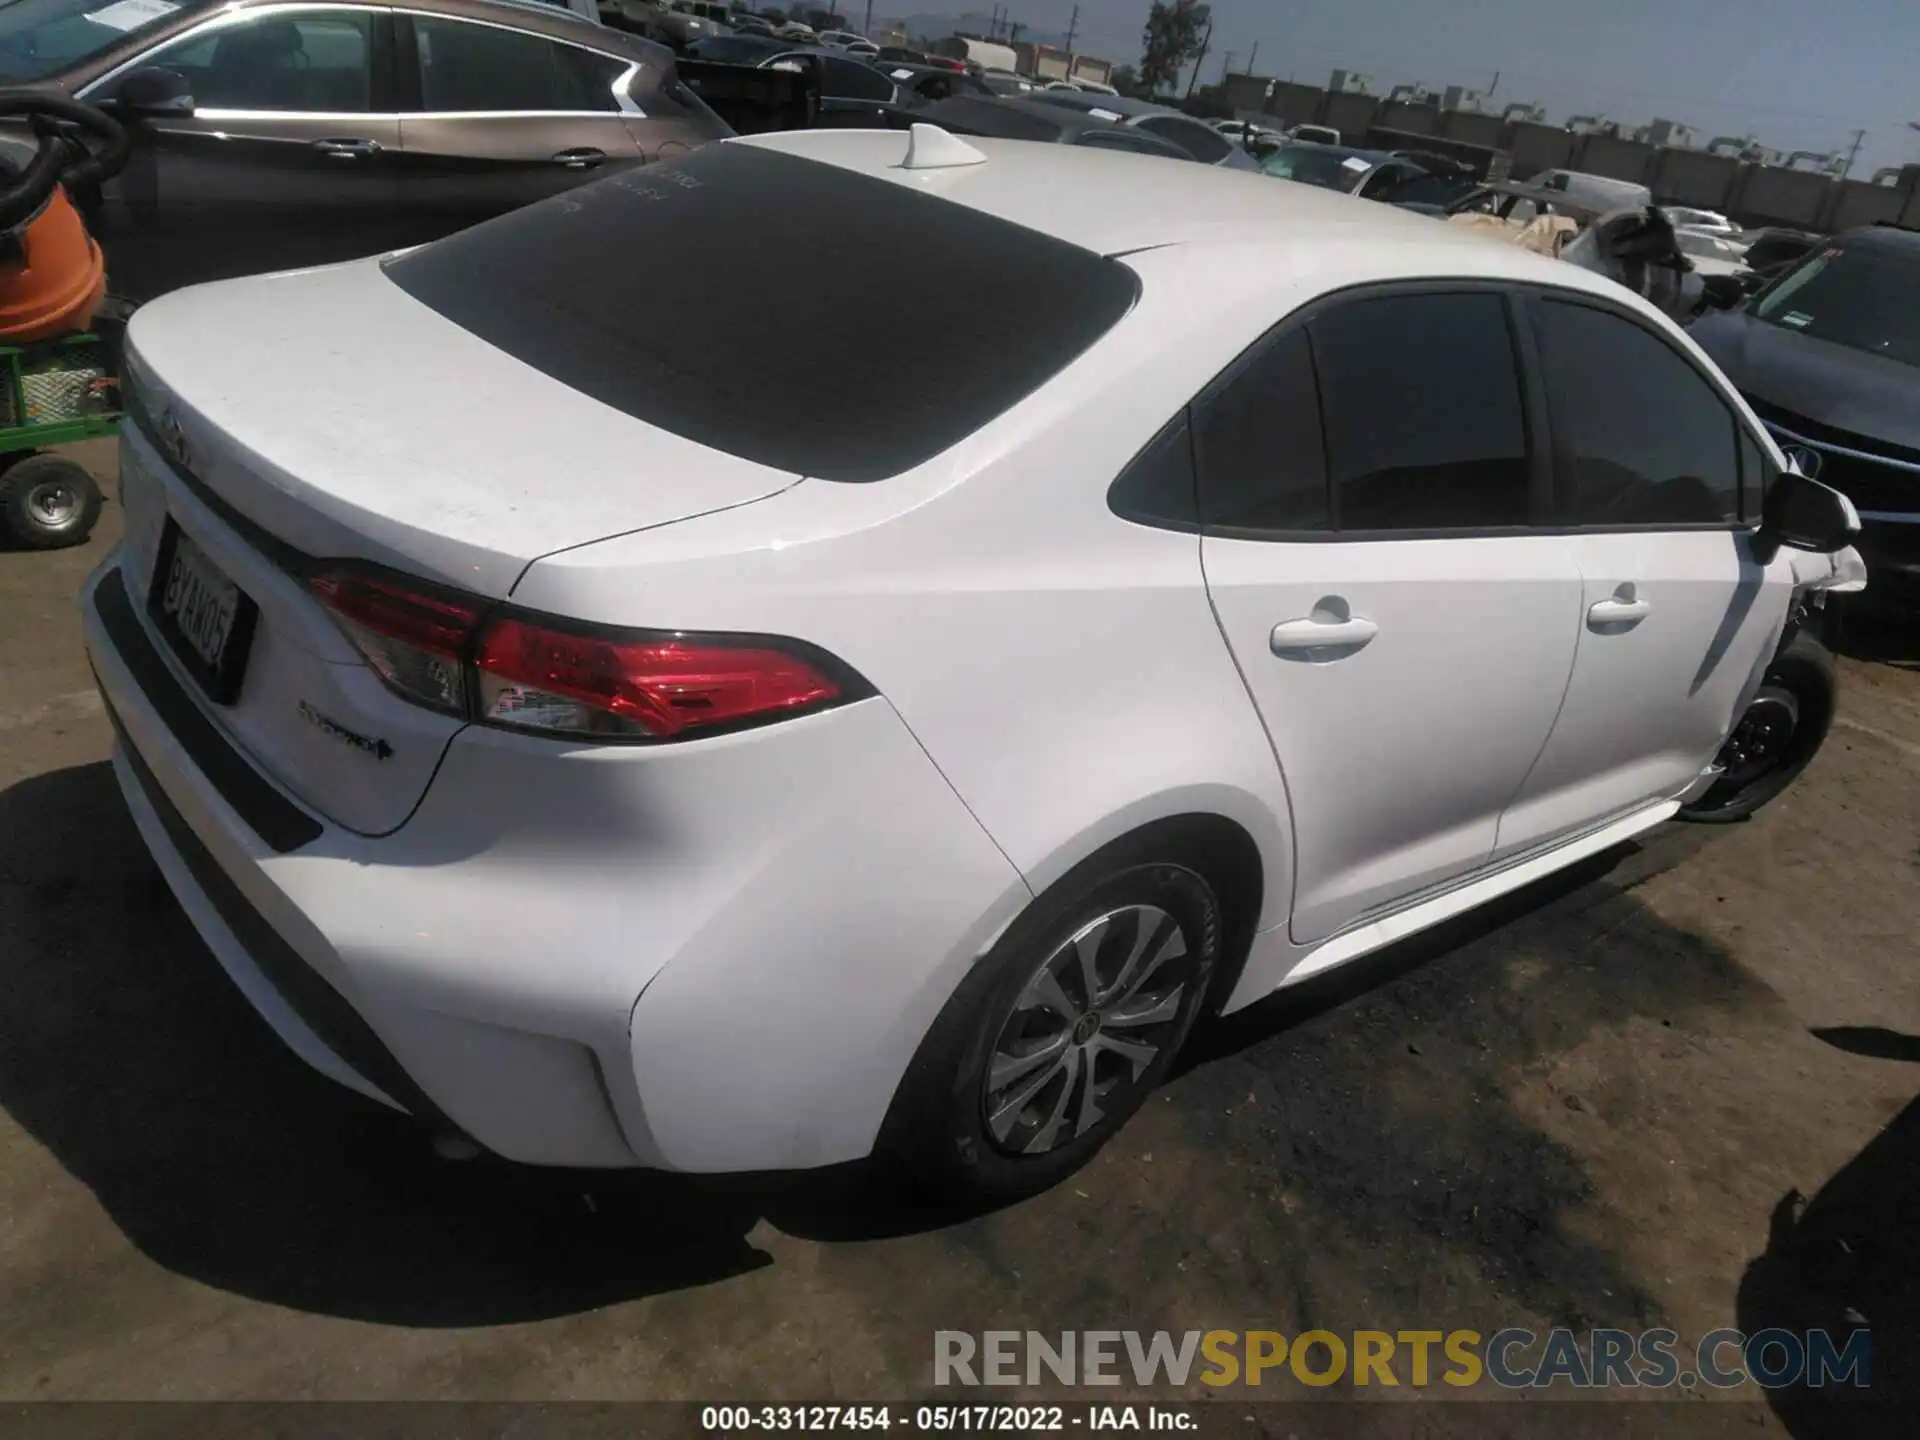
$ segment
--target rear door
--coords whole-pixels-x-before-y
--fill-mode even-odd
[[[136,147],[126,171],[103,188],[102,229],[113,291],[139,300],[190,283],[375,254],[402,237],[395,166],[399,135],[391,94],[392,46],[390,13],[382,7],[316,4],[261,7],[218,17],[143,54],[86,92],[88,100],[110,99],[127,73],[149,65],[171,68],[187,76],[195,106],[192,115],[131,121]]]
[[[1549,737],[1573,663],[1581,582],[1565,539],[1528,528],[1544,494],[1546,457],[1529,443],[1530,426],[1506,296],[1494,289],[1394,290],[1330,301],[1264,340],[1194,411],[1204,519],[1202,562],[1217,618],[1274,745],[1290,799],[1297,855],[1291,938],[1310,943],[1456,880],[1488,862],[1501,814]]]
[[[423,12],[401,12],[397,17],[400,74],[405,100],[400,122],[402,192],[423,239],[459,229],[648,159],[630,122],[641,118],[626,93],[639,68],[629,59],[503,25]]]
[[[899,91],[890,78],[872,66],[837,54],[823,53],[814,57],[820,77],[821,97],[820,124],[840,127],[882,125],[885,109],[899,101]]]
[[[1554,430],[1554,522],[1563,527],[1582,577],[1581,619],[1573,678],[1553,737],[1501,825],[1500,853],[1514,853],[1682,792],[1714,757],[1743,703],[1751,679],[1781,630],[1792,588],[1791,563],[1782,555],[1763,565],[1753,551],[1763,453],[1723,395],[1679,345],[1632,312],[1581,296],[1549,294],[1526,302]]]

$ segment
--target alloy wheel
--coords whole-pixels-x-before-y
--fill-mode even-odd
[[[1167,1045],[1177,1038],[1191,978],[1191,947],[1178,921],[1157,906],[1138,904],[1112,909],[1083,925],[1046,957],[1020,992],[995,1041],[983,1082],[982,1105],[986,1131],[999,1149],[1026,1156],[1048,1152],[1094,1129],[1106,1115],[1123,1111]]]

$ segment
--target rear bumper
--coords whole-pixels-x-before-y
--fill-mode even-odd
[[[330,1078],[430,1123],[459,1129],[506,1158],[542,1164],[731,1170],[822,1165],[867,1154],[913,1049],[965,969],[1028,899],[1024,886],[883,700],[872,700],[758,731],[657,750],[585,750],[478,728],[456,737],[427,796],[406,826],[380,839],[345,831],[303,808],[236,751],[150,636],[109,556],[82,593],[88,651],[119,738],[113,765],[138,827],[190,919],[241,992],[289,1047]]]

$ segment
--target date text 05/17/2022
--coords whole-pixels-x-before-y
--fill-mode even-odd
[[[1198,1429],[1197,1418],[1184,1407],[1123,1404],[1073,1405],[1015,1405],[955,1404],[914,1406],[858,1405],[718,1405],[702,1407],[701,1430],[720,1433],[795,1431],[889,1431],[896,1427],[914,1433],[1029,1433],[1045,1431],[1099,1433],[1130,1431],[1186,1432]]]

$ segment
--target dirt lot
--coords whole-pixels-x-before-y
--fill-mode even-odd
[[[1052,1194],[1000,1214],[955,1221],[869,1189],[861,1172],[770,1182],[561,1175],[434,1161],[408,1125],[311,1074],[253,1017],[199,943],[142,850],[106,765],[110,732],[91,691],[72,597],[119,527],[111,505],[97,537],[83,550],[0,560],[0,1398],[903,1398],[928,1392],[935,1329],[1240,1328],[1672,1327],[1686,1341],[1718,1326],[1873,1327],[1876,1393],[1920,1398],[1920,1103],[1920,670],[1887,634],[1845,663],[1843,718],[1809,776],[1753,824],[1676,830],[1234,1020],[1090,1169]],[[1803,1436],[1901,1427],[1791,1395],[1744,1418]]]

